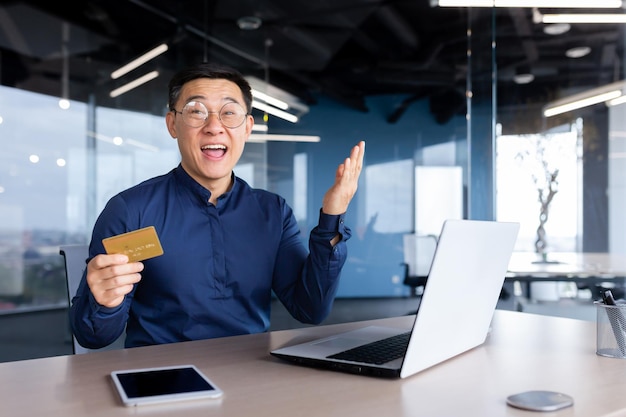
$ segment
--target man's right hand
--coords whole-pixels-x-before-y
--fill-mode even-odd
[[[94,257],[87,265],[87,283],[95,299],[100,305],[111,308],[118,306],[123,302],[125,295],[131,292],[134,284],[138,283],[141,279],[141,272],[144,268],[143,262],[135,262],[129,263],[127,255],[119,254],[113,254],[111,255],[101,254]]]

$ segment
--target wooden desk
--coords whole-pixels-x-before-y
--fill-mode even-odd
[[[406,326],[412,322],[411,316],[356,323],[314,327],[253,335],[122,350],[10,362],[0,364],[0,413],[6,417],[107,416],[230,416],[234,417],[323,416],[413,416],[444,417],[465,416],[600,416],[626,416],[626,395],[626,360],[596,356],[595,323],[515,312],[496,311],[492,333],[484,345],[404,380],[388,380],[307,368],[280,361],[267,353],[271,348],[366,324],[379,323]],[[119,401],[107,374],[115,369],[181,364],[194,363],[226,392],[221,401],[203,400],[125,409]],[[505,399],[508,394],[537,389],[552,390],[567,393],[575,398],[575,407],[552,413],[535,413],[507,407]]]

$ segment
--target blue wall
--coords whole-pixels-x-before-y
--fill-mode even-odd
[[[364,113],[350,109],[322,97],[296,125],[285,122],[270,121],[271,133],[312,134],[321,136],[321,143],[299,143],[291,145],[276,143],[268,145],[268,162],[271,173],[276,172],[269,184],[292,177],[292,154],[305,152],[308,156],[308,195],[307,224],[301,226],[305,235],[316,225],[323,195],[333,182],[336,168],[349,153],[351,147],[361,140],[366,140],[365,166],[394,161],[413,159],[416,165],[421,165],[421,150],[425,146],[455,141],[462,151],[455,157],[459,165],[467,172],[467,123],[464,115],[455,116],[444,124],[438,124],[429,110],[428,100],[415,102],[395,124],[389,124],[386,120],[405,96],[386,96],[368,99],[367,104],[371,111]],[[353,231],[353,238],[348,242],[349,258],[344,268],[338,297],[406,296],[410,291],[401,283],[404,275],[402,244],[402,233],[377,233],[367,226],[370,219],[365,218],[363,195],[365,187],[361,185],[349,208],[346,221]],[[385,199],[386,189],[375,190],[378,198]],[[290,202],[291,196],[281,192]],[[362,174],[361,183],[365,180]]]

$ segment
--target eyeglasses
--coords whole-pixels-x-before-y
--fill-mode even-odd
[[[191,127],[200,127],[204,125],[208,119],[210,113],[217,113],[218,118],[224,127],[233,129],[239,127],[244,123],[247,113],[241,105],[235,102],[226,103],[218,112],[209,112],[203,103],[196,101],[189,101],[182,109],[182,111],[172,110],[175,114],[181,114],[184,123]]]

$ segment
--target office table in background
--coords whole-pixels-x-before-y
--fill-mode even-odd
[[[404,380],[390,380],[307,368],[284,362],[270,356],[268,352],[273,348],[368,324],[384,324],[409,327],[414,316],[314,327],[259,334],[121,350],[2,363],[0,367],[0,411],[3,416],[153,416],[259,416],[357,416],[361,417],[376,416],[535,416],[539,414],[508,407],[505,402],[507,395],[528,390],[552,390],[572,395],[575,401],[574,407],[548,414],[552,416],[617,417],[619,410],[626,410],[626,360],[601,357],[595,354],[596,338],[595,323],[577,320],[498,310],[494,317],[492,332],[486,344]],[[204,400],[131,408],[122,407],[109,378],[109,372],[119,369],[181,364],[194,363],[225,391],[220,401]]]
[[[537,253],[531,252],[513,252],[510,262],[506,279],[525,282],[542,281],[567,281],[593,284],[606,281],[612,281],[623,283],[626,278],[626,256],[621,254],[572,252],[556,252],[548,254],[547,262],[543,262]]]
[[[622,254],[570,252],[556,252],[548,254],[547,262],[543,262],[539,255],[533,252],[513,252],[506,277],[507,282],[518,282],[522,285],[523,299],[534,300],[551,300],[555,301],[560,298],[556,282],[570,282],[575,283],[577,288],[588,288],[591,292],[591,300],[600,299],[600,287],[605,286],[624,288],[626,280],[626,256]],[[554,283],[553,287],[545,286],[549,283]],[[536,289],[541,289],[541,294]]]

